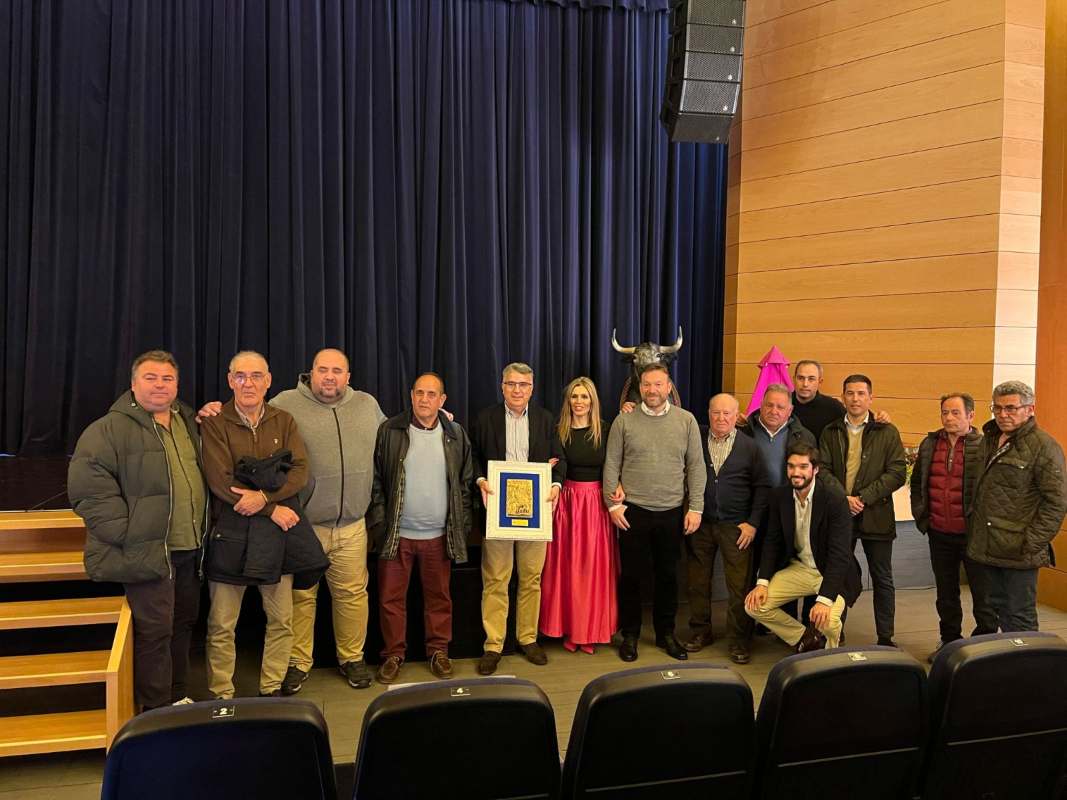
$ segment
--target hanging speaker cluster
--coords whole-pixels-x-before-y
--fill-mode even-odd
[[[678,0],[672,6],[671,29],[667,81],[661,118],[672,141],[723,143],[728,141],[729,131],[740,97],[745,6],[745,0]]]

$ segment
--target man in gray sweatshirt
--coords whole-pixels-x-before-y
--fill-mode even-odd
[[[674,636],[678,591],[676,570],[683,533],[689,536],[701,526],[706,475],[698,423],[690,412],[670,404],[671,382],[665,364],[653,364],[642,370],[640,389],[642,402],[634,412],[617,416],[609,434],[603,477],[603,494],[614,524],[618,527],[621,574],[618,586],[619,602],[619,624],[624,638],[618,654],[623,661],[635,661],[641,625],[640,579],[651,559],[654,578],[653,622],[657,645],[678,660],[687,660],[687,652]],[[615,499],[620,482],[625,493],[625,504]]]
[[[304,509],[331,563],[325,577],[331,595],[336,652],[340,671],[353,688],[367,688],[373,678],[365,665],[363,652],[368,624],[367,567],[367,532],[364,518],[370,502],[373,473],[373,455],[378,427],[386,418],[373,396],[349,387],[349,361],[340,350],[325,349],[316,354],[310,373],[301,375],[296,388],[279,393],[270,403],[292,414],[306,446],[311,467]],[[293,592],[293,649],[282,689],[283,694],[292,694],[300,690],[313,664],[314,627],[318,587]]]

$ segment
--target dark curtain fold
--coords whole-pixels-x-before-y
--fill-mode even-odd
[[[726,158],[723,147],[670,144],[657,118],[664,84],[669,16],[655,0],[465,0],[457,2],[329,0],[173,0],[163,4],[131,0],[11,0],[0,5],[0,327],[0,448],[28,455],[69,451],[80,432],[128,383],[128,364],[138,352],[161,346],[174,351],[181,365],[181,396],[194,403],[224,395],[227,360],[238,349],[260,349],[270,358],[275,391],[291,387],[318,347],[339,346],[352,358],[353,384],[375,394],[389,414],[402,408],[415,373],[433,368],[447,379],[448,405],[463,420],[498,397],[500,367],[522,359],[535,366],[538,400],[558,410],[562,386],[579,373],[594,377],[609,416],[627,370],[609,344],[613,327],[622,342],[673,341],[680,324],[687,339],[673,372],[686,406],[700,407],[720,382]]]

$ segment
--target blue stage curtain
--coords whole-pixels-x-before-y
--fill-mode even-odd
[[[699,410],[720,384],[726,156],[724,147],[670,144],[658,119],[665,78],[669,16],[661,0],[271,0],[169,0],[6,0],[0,8],[0,130],[0,403],[0,449],[28,455],[69,451],[81,430],[129,386],[128,363],[141,351],[160,346],[174,351],[182,367],[180,396],[193,403],[226,396],[227,359],[238,349],[259,349],[270,357],[275,392],[292,386],[320,346],[341,346],[352,358],[352,383],[373,393],[390,415],[403,408],[415,373],[433,368],[447,379],[448,405],[462,421],[499,397],[499,369],[510,360],[526,360],[536,369],[536,400],[558,410],[564,384],[579,373],[594,377],[610,417],[627,369],[609,345],[613,326],[622,342],[673,341],[680,324],[687,338],[674,372],[685,405]]]

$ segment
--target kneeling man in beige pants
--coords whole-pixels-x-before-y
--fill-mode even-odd
[[[852,551],[850,514],[847,501],[840,491],[815,481],[819,468],[819,449],[806,444],[798,443],[789,447],[786,465],[789,485],[773,489],[770,496],[768,520],[756,585],[745,599],[746,612],[799,652],[838,645],[842,628],[841,617],[846,607],[853,604],[861,592],[860,570]],[[812,594],[818,595],[807,626],[781,610],[781,606]]]

